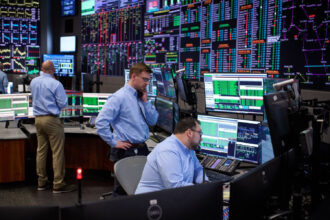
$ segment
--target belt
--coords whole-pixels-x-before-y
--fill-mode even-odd
[[[42,117],[46,116],[59,117],[56,115],[51,114],[48,114],[44,115],[38,115],[34,117]]]
[[[134,148],[142,148],[146,146],[147,145],[143,142],[144,143],[134,144],[131,143],[133,149]]]

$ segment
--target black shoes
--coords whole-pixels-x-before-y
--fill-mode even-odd
[[[44,191],[50,189],[52,185],[50,182],[46,182],[46,183],[42,185],[38,185],[37,190],[38,191]]]
[[[57,188],[58,189],[53,188],[53,194],[56,194],[70,192],[75,191],[77,189],[75,185],[64,185],[63,187]]]

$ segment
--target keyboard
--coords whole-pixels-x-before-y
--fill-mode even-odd
[[[79,128],[80,126],[80,124],[78,123],[64,123],[64,128]]]
[[[155,142],[159,143],[165,140],[166,137],[165,137],[158,135],[152,135],[154,136],[150,136],[150,139],[154,141]]]
[[[232,177],[229,176],[212,170],[206,169],[205,168],[205,173],[207,177],[208,177],[211,182],[219,181],[222,182],[228,182],[232,180]]]

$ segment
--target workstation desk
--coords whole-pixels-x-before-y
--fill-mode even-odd
[[[21,181],[25,181],[26,177],[31,179],[36,178],[35,169],[35,161],[37,146],[36,128],[34,124],[22,124],[19,128],[15,127],[5,128],[5,126],[1,126],[0,131],[0,183]],[[113,163],[108,160],[109,147],[97,134],[96,129],[87,127],[81,128],[79,125],[74,127],[65,127],[65,156],[66,168],[75,168],[80,167],[84,169],[99,170],[113,171]],[[47,158],[48,162],[47,166],[51,169],[51,152],[49,149],[49,154]]]
[[[25,180],[25,157],[26,145],[28,137],[20,128],[7,128],[6,129],[4,125],[0,127],[0,183],[8,182],[23,181]]]
[[[64,128],[65,136],[65,154],[66,168],[75,168],[80,167],[84,169],[104,170],[108,170],[113,171],[113,163],[109,161],[107,156],[110,148],[97,134],[96,129],[88,127],[82,126],[72,126]],[[29,138],[28,142],[29,152],[35,153],[37,148],[37,144],[36,129],[34,124],[23,124],[22,128],[27,134]]]

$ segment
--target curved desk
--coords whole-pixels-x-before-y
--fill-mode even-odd
[[[22,132],[20,128],[7,128],[1,127],[0,130],[0,183],[20,181],[25,181],[25,158],[26,144],[27,136]]]
[[[96,129],[87,127],[83,129],[79,127],[64,127],[65,135],[65,154],[66,168],[76,168],[80,167],[84,169],[107,170],[113,171],[113,163],[109,161],[107,155],[109,150],[109,146],[97,135]],[[37,145],[36,130],[35,126],[31,124],[22,124],[27,133],[29,137],[28,146],[28,152],[32,155],[36,154]],[[48,156],[48,161],[50,157],[52,156]]]

